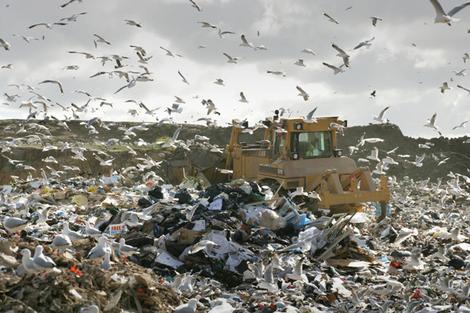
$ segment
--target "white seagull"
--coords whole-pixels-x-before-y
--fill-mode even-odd
[[[430,1],[434,8],[436,13],[436,16],[434,22],[437,23],[444,23],[449,25],[450,26],[452,22],[456,22],[460,20],[452,17],[456,14],[463,9],[469,5],[470,5],[470,2],[467,2],[459,6],[454,7],[453,9],[446,13],[441,5],[438,0],[430,0]]]
[[[379,115],[374,117],[374,120],[380,123],[382,123],[382,124],[387,122],[389,120],[385,118],[384,119],[384,115],[386,111],[391,107],[388,106],[384,108],[379,114]]]
[[[323,13],[323,17],[324,16],[331,22],[337,24],[339,24],[339,22],[328,14],[327,13]]]
[[[240,46],[254,48],[254,45],[252,43],[248,42],[245,35],[243,33],[241,36],[242,44],[241,42]]]
[[[243,92],[240,92],[240,97],[239,102],[248,103],[248,101],[245,96]]]
[[[333,42],[332,46],[334,49],[338,51],[338,52],[337,56],[343,59],[343,64],[347,67],[351,66],[350,65],[349,60],[350,56],[342,49],[335,44]]]
[[[342,67],[343,66],[337,67],[335,66],[327,63],[325,62],[321,63],[334,71],[334,75],[336,75],[345,71],[344,70]]]
[[[305,100],[303,101],[308,101],[309,97],[309,94],[299,86],[296,86],[296,88],[299,92],[298,96],[300,96]]]
[[[7,51],[9,50],[11,46],[8,42],[1,38],[0,39],[0,47],[1,47]]]

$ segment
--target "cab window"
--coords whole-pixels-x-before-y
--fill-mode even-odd
[[[300,158],[307,159],[311,158],[328,157],[332,156],[331,143],[331,133],[327,131],[323,132],[312,132],[292,133],[292,145],[291,149],[293,153],[298,153]]]

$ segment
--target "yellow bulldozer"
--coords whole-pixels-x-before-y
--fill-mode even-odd
[[[376,202],[380,211],[379,219],[383,219],[387,213],[387,206],[390,199],[390,193],[387,182],[387,177],[381,176],[377,185],[374,181],[368,167],[357,167],[354,160],[343,155],[342,150],[337,149],[338,132],[347,126],[347,121],[343,121],[336,117],[322,117],[311,120],[307,120],[300,118],[281,118],[277,115],[264,121],[264,140],[249,144],[239,141],[240,135],[249,126],[241,124],[233,126],[230,141],[226,147],[226,169],[233,170],[232,179],[242,178],[249,180],[255,180],[263,184],[268,184],[276,192],[293,190],[303,186],[304,191],[316,192],[319,196],[317,207],[343,211],[357,210],[366,202]]]

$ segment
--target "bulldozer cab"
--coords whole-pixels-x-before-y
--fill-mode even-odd
[[[300,187],[307,191],[315,191],[321,196],[321,207],[329,208],[336,206],[353,206],[359,203],[372,201],[384,204],[389,201],[390,195],[388,190],[386,177],[381,177],[378,187],[373,180],[370,171],[367,167],[357,167],[355,161],[348,157],[343,156],[341,150],[337,148],[338,131],[347,126],[347,122],[341,120],[337,117],[320,117],[315,120],[305,120],[301,118],[273,119],[265,120],[264,139],[251,144],[238,142],[240,134],[248,125],[233,127],[231,139],[226,148],[226,168],[233,169],[233,179],[241,178],[263,182],[273,181],[286,190],[292,190]]]
[[[302,119],[294,119],[266,120],[264,123],[265,127],[263,139],[254,143],[248,144],[243,142],[239,142],[239,136],[248,125],[240,125],[233,128],[230,142],[226,149],[227,157],[227,161],[226,166],[234,171],[233,176],[236,178],[257,179],[259,173],[260,165],[272,163],[278,161],[291,161],[337,157],[341,155],[341,151],[336,148],[336,131],[330,128],[331,124],[344,125],[346,121],[341,121],[336,117],[327,117],[325,118],[320,118],[315,121],[305,121]]]

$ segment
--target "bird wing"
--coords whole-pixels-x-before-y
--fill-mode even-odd
[[[200,13],[201,9],[198,4],[194,1],[193,0],[189,0],[193,7],[196,8]]]
[[[353,50],[356,50],[364,46],[366,44],[364,42],[360,42],[358,45],[353,48]]]
[[[126,85],[125,85],[117,90],[117,91],[113,93],[116,94],[123,90],[125,88],[129,86],[128,84]]]
[[[300,86],[296,86],[296,89],[302,94],[307,94]]]
[[[382,119],[384,114],[390,107],[388,106],[384,108],[379,114],[379,118]]]
[[[41,82],[38,84],[48,83],[52,83],[57,84],[59,88],[61,93],[63,94],[64,93],[63,90],[61,83],[57,81],[51,80],[45,80]]]
[[[343,55],[347,55],[347,53],[342,49],[335,44],[333,42],[332,47],[336,50],[341,54]]]
[[[246,101],[246,98],[243,92],[240,92],[240,96],[243,101]]]
[[[431,118],[430,123],[430,124],[434,125],[437,115],[437,113],[434,113]]]
[[[76,1],[77,0],[69,0],[69,1],[59,6],[62,8],[64,8],[70,4]]]
[[[145,105],[144,103],[140,102],[139,105],[139,107],[143,108],[146,112],[151,112]]]
[[[326,13],[323,13],[324,16],[328,18],[331,22],[338,24],[340,23],[335,19]]]
[[[466,91],[470,93],[470,89],[464,87],[460,85],[457,85],[457,87]]]
[[[430,1],[434,8],[436,13],[436,16],[441,16],[446,15],[446,14],[438,0],[430,0]]]
[[[28,27],[30,29],[31,29],[38,26],[46,26],[47,28],[47,24],[45,23],[36,23],[38,24],[34,24]]]
[[[454,8],[447,13],[448,16],[452,16],[456,14],[463,9],[469,5],[470,5],[470,2],[467,2],[459,6],[454,7]]]
[[[171,53],[171,51],[161,46],[160,47],[160,48],[168,53]]]
[[[181,72],[178,70],[178,73],[181,78],[182,78],[185,83],[189,84],[189,83]]]
[[[330,64],[329,64],[325,62],[321,63],[331,69],[335,70],[339,70],[339,68]]]
[[[318,107],[315,107],[314,109],[307,114],[307,119],[310,120],[311,120]]]
[[[245,44],[249,45],[249,44],[244,34],[242,34],[241,37],[242,42]]]
[[[233,58],[231,56],[224,52],[223,55],[227,57],[229,60],[233,60]]]

